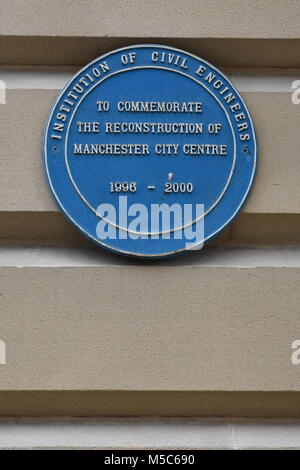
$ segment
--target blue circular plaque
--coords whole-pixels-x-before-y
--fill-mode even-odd
[[[192,54],[167,46],[142,44],[116,50],[99,57],[79,71],[66,86],[58,98],[47,123],[44,146],[46,173],[53,194],[63,214],[88,238],[102,247],[122,254],[148,258],[159,258],[201,248],[205,242],[218,234],[233,220],[248,195],[255,173],[257,150],[255,134],[251,118],[243,100],[235,88],[225,76],[212,65]]]

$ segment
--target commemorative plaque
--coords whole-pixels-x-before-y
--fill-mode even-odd
[[[249,193],[254,177],[257,155],[256,140],[251,118],[243,100],[236,89],[222,73],[209,63],[192,54],[166,46],[141,44],[112,51],[96,59],[78,72],[67,85],[58,98],[46,126],[44,152],[46,172],[51,190],[59,207],[68,220],[92,241],[105,248],[122,254],[148,258],[158,258],[201,248],[205,242],[220,233],[236,216]]]

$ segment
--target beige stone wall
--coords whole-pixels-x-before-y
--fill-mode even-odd
[[[6,364],[0,364],[0,414],[24,415],[95,415],[158,414],[163,415],[300,416],[300,367],[291,363],[292,342],[300,338],[300,132],[300,106],[291,102],[292,82],[300,78],[300,3],[296,0],[217,0],[89,1],[0,0],[0,77],[7,85],[7,103],[0,106],[0,339],[6,342]],[[54,204],[44,177],[41,156],[44,124],[58,92],[80,66],[104,52],[138,42],[170,44],[197,54],[218,66],[233,80],[246,102],[253,117],[259,143],[259,165],[253,190],[242,212],[233,224],[204,251],[159,262],[144,262],[113,255],[94,247],[67,223]]]
[[[126,0],[90,0],[69,2],[68,0],[53,0],[49,3],[45,0],[2,0],[1,5],[1,34],[11,36],[60,36],[101,37],[105,36],[128,37],[173,37],[175,32],[180,37],[195,38],[199,37],[218,38],[231,37],[236,38],[300,38],[298,16],[300,12],[299,2],[295,0],[261,0],[229,0],[225,2],[221,0],[187,0],[183,3],[179,0],[164,2],[160,0],[154,0],[150,3],[146,0]]]

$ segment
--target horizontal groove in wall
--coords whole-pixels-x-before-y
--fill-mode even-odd
[[[94,246],[70,224],[66,220],[60,212],[30,212],[0,212],[0,245],[14,245],[23,244],[27,245],[76,246],[80,245],[87,246]],[[249,245],[296,245],[300,244],[300,214],[253,214],[241,213],[228,228],[223,231],[220,235],[209,242],[210,246],[221,245],[236,245],[240,244]]]
[[[0,268],[5,267],[29,268],[34,267],[44,268],[89,267],[128,266],[142,265],[168,266],[227,268],[248,268],[267,267],[290,268],[300,268],[300,247],[269,247],[265,248],[259,247],[212,247],[188,253],[184,256],[153,261],[117,256],[93,246],[77,248],[20,246],[16,247],[0,246]]]
[[[144,392],[140,391],[4,391],[0,391],[0,416],[25,416],[32,417],[42,416],[47,417],[66,416],[180,416],[221,417],[225,416],[236,417],[300,417],[300,392],[199,392],[155,391]]]
[[[300,420],[296,418],[290,419],[260,419],[238,418],[158,417],[144,417],[67,417],[57,418],[43,417],[19,418],[7,417],[0,419],[0,449],[103,449],[108,450],[131,449],[199,449],[203,450],[208,449],[240,450],[245,449],[300,449]],[[132,468],[138,461],[137,457],[137,462],[132,463]]]
[[[300,66],[299,50],[300,46],[300,39],[244,39],[222,38],[206,38],[196,37],[192,38],[156,37],[65,37],[53,36],[49,37],[37,36],[0,36],[0,64],[15,65],[82,65],[103,54],[118,48],[140,43],[164,44],[182,49],[195,54],[213,63],[217,66],[236,67],[277,67],[292,68]]]
[[[61,90],[78,70],[78,67],[46,66],[0,66],[0,79],[5,82],[6,89],[11,90],[24,90],[28,89],[37,90]],[[237,88],[241,92],[255,92],[288,93],[293,91],[292,86],[293,81],[300,79],[300,69],[274,69],[270,74],[270,69],[232,68],[221,67],[223,71]]]

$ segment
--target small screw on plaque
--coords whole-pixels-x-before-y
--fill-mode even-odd
[[[52,150],[53,150],[54,153],[58,153],[60,149],[58,146],[54,146]]]
[[[172,173],[168,173],[168,181],[172,181],[174,177],[174,174]]]
[[[248,146],[246,146],[245,148],[244,146],[243,152],[247,154],[247,161],[249,162],[251,161],[251,157],[250,150]]]

